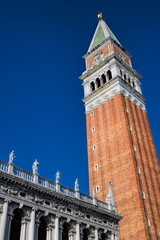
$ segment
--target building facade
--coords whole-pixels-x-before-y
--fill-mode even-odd
[[[8,164],[4,162],[0,161],[0,240],[100,240],[118,240],[118,223],[121,218],[117,213],[113,203],[111,191],[107,194],[112,198],[106,203],[96,199],[94,194],[90,197],[80,193],[79,189],[78,180],[75,181],[75,189],[73,190],[63,186],[60,183],[60,173],[56,172],[56,178],[55,182],[50,181],[39,176],[38,171],[38,163],[36,160],[32,166],[33,172],[31,173],[16,167],[13,165],[14,153],[12,150]]]
[[[99,22],[86,55],[84,56],[86,64],[86,70],[80,78],[83,80],[84,94],[84,99],[86,114],[88,153],[89,175],[90,193],[92,196],[92,189],[95,189],[97,198],[104,201],[108,190],[108,182],[112,183],[117,208],[124,218],[120,223],[120,240],[136,239],[145,240],[151,239],[156,240],[160,239],[160,180],[159,173],[160,169],[154,144],[148,120],[143,96],[141,90],[140,76],[132,67],[131,60],[131,56],[122,46],[100,15],[99,16]]]

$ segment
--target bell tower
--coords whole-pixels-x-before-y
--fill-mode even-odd
[[[112,183],[116,208],[123,217],[120,223],[120,239],[125,240],[133,239],[138,240],[160,239],[160,182],[159,173],[160,169],[154,144],[148,120],[143,96],[141,90],[141,76],[132,68],[131,59],[131,55],[125,50],[102,18],[102,14],[98,14],[99,21],[87,53],[85,54],[86,70],[81,77],[84,89],[84,99],[86,116],[88,155],[90,194],[92,195],[92,190],[95,189],[97,198],[101,200],[105,201],[107,196],[109,183]]]

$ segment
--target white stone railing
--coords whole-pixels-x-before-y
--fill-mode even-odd
[[[40,185],[48,189],[55,191],[73,198],[79,199],[81,201],[99,206],[100,208],[107,209],[110,211],[108,207],[108,204],[106,203],[86,195],[74,190],[61,185],[59,184],[61,183],[56,183],[39,176],[38,174],[34,174],[26,171],[13,165],[14,164],[10,164],[0,161],[0,171],[6,172],[7,173],[23,179],[38,185]]]
[[[24,170],[14,166],[13,169],[13,174],[18,177],[22,178],[31,182],[33,182],[33,174]]]
[[[0,162],[0,170],[6,172],[8,171],[8,164],[1,161]]]

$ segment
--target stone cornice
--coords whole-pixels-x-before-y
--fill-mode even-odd
[[[12,196],[16,197],[18,191],[19,192],[25,192],[26,196],[22,198],[24,202],[25,201],[33,202],[33,204],[39,203],[38,204],[43,206],[42,201],[43,203],[43,199],[45,199],[52,202],[52,201],[59,204],[57,205],[67,206],[71,205],[76,209],[77,207],[82,209],[93,214],[93,213],[97,213],[104,217],[112,218],[116,220],[120,220],[122,218],[117,214],[112,212],[107,209],[102,208],[99,206],[94,205],[72,197],[65,195],[65,196],[59,192],[53,191],[44,187],[40,185],[35,184],[31,182],[28,182],[23,179],[20,179],[19,177],[11,175],[5,172],[1,172],[0,178],[2,186],[4,185],[2,183],[5,183],[6,187],[2,187],[4,194],[9,193],[10,196]],[[33,200],[32,198],[28,199],[31,193],[32,197],[33,195]],[[19,200],[22,196],[17,196]],[[9,187],[14,185],[13,189]],[[38,196],[40,196],[40,200],[39,198]]]
[[[124,82],[124,80],[119,77],[116,77],[116,78],[103,85],[98,89],[82,100],[85,102],[86,113],[97,107],[99,105],[104,103],[111,98],[112,98],[116,95],[121,94],[123,95],[140,108],[144,111],[146,111],[144,102],[145,98],[138,92],[129,85],[128,83]]]
[[[88,212],[78,212],[78,214],[65,212],[59,209],[55,210],[57,209],[50,207],[41,205],[37,205],[32,203],[25,200],[23,200],[23,207],[25,207],[28,209],[35,209],[37,213],[41,213],[41,215],[44,215],[45,212],[47,212],[51,215],[57,216],[62,219],[66,219],[77,222],[77,220],[82,224],[89,225],[96,228],[103,229],[110,231],[118,232],[118,221],[121,219],[116,219],[111,217],[105,216],[107,218],[99,218],[95,216],[92,216],[92,218],[88,220],[86,217],[86,213],[89,214]],[[16,207],[21,204],[22,200],[19,198],[15,199],[17,198],[10,196],[8,196],[8,200]],[[6,197],[5,194],[4,194],[0,192],[0,198],[2,198],[2,199]],[[29,217],[25,219],[28,221],[31,219]],[[106,223],[103,223],[103,220],[107,219],[105,220],[107,220]],[[13,214],[7,213],[11,216],[13,216]]]

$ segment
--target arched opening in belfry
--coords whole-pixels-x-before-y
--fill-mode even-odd
[[[9,239],[12,240],[20,240],[21,227],[22,215],[21,211],[19,209],[15,209],[13,212],[13,216],[11,224],[10,237]]]
[[[132,79],[128,78],[128,83],[131,84],[131,80]]]
[[[101,76],[103,84],[107,83],[106,82],[106,78],[105,74],[101,74],[103,75]]]
[[[39,221],[40,221],[38,231],[38,240],[46,240],[46,235],[47,225],[46,220],[44,216],[42,216]]]
[[[135,87],[135,83],[136,82],[132,81],[132,86]]]
[[[127,78],[125,72],[124,75],[124,80],[126,81]]]
[[[88,240],[88,231],[85,227],[83,230],[82,239],[83,240]]]
[[[101,85],[99,77],[98,79],[97,77],[96,82],[97,87],[98,89]]]
[[[91,82],[90,85],[92,92],[95,90],[95,83],[93,82]]]
[[[112,74],[110,70],[107,71],[107,76],[110,81],[112,78]]]
[[[62,239],[63,240],[69,240],[69,228],[66,222],[65,224],[64,222],[63,226]]]

